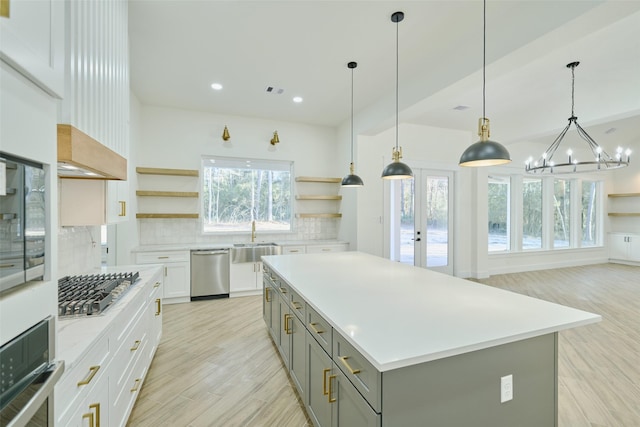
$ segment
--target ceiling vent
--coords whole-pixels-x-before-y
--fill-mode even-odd
[[[454,110],[463,111],[469,109],[470,107],[462,105],[458,105],[460,106],[457,106],[453,108]]]
[[[276,88],[272,86],[267,86],[265,90],[266,93],[276,94],[279,95],[283,93],[284,91],[284,89],[280,88]]]

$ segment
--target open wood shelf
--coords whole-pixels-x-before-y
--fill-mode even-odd
[[[625,217],[629,217],[640,216],[640,212],[618,213],[620,212],[609,212],[608,215],[610,216]]]
[[[297,182],[307,182],[328,183],[339,183],[343,180],[341,178],[325,177],[314,177],[300,176],[295,178],[296,183]]]
[[[183,176],[198,177],[199,175],[199,170],[181,169],[155,168],[143,167],[137,167],[136,172],[140,174],[165,175],[178,176]]]
[[[295,200],[333,200],[337,201],[342,200],[342,196],[340,195],[297,195]]]
[[[343,214],[339,213],[303,213],[299,214],[295,214],[297,218],[341,218]]]
[[[196,219],[200,216],[196,212],[195,214],[191,213],[137,213],[135,218],[142,219],[164,219],[168,218],[189,219]]]
[[[640,193],[619,193],[617,194],[608,194],[608,197],[640,197]]]
[[[197,198],[200,194],[197,192],[189,192],[167,191],[159,191],[141,190],[137,190],[136,193],[137,196],[154,197],[184,197]]]

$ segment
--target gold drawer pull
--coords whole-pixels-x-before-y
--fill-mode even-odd
[[[89,369],[89,375],[83,380],[77,383],[77,386],[81,386],[89,384],[100,368],[100,367],[101,366],[97,365],[95,366],[91,366]]]
[[[157,259],[168,259],[171,257],[167,256],[158,256]]]
[[[137,392],[139,390],[139,386],[141,381],[141,379],[137,378],[134,383],[134,387],[129,391],[133,392]]]
[[[271,302],[270,296],[270,292],[271,288],[270,287],[266,287],[265,290],[265,301],[267,302]]]
[[[10,268],[15,267],[16,264],[2,264],[1,266],[0,264],[0,268]]]
[[[96,423],[96,427],[100,427],[100,418],[101,420],[100,413],[100,403],[92,403],[94,404],[90,404],[89,407],[91,409],[95,409],[95,415]]]
[[[290,314],[284,314],[284,329],[287,335],[288,334],[292,334],[292,329],[289,323],[289,321],[292,317],[292,315]]]
[[[322,248],[322,251],[327,252],[331,251],[331,249],[329,248]]]
[[[302,304],[298,302],[294,301],[292,301],[292,306],[293,304],[294,309],[299,310],[303,309],[302,308]]]
[[[91,413],[84,413],[82,417],[83,419],[88,418],[89,422],[89,427],[94,427],[94,414],[90,412]]]
[[[350,372],[350,373],[354,375],[359,373],[362,371],[359,369],[353,369],[349,364],[347,361],[349,358],[348,356],[340,356],[339,359],[343,364]]]
[[[328,381],[329,386],[328,395],[328,401],[329,403],[333,403],[337,401],[337,398],[333,398],[331,397],[333,393],[332,388],[332,380],[336,379],[338,377],[335,375],[330,375]]]
[[[288,293],[287,292],[287,289],[282,287],[279,287],[279,290],[284,294]]]
[[[158,297],[155,301],[157,305],[157,307],[155,315],[158,316],[161,314],[161,299],[159,298]]]
[[[121,201],[117,202],[120,204],[120,212],[118,216],[124,217],[125,215],[126,217],[126,201]]]
[[[161,282],[157,281],[159,282],[157,282],[154,284],[154,288],[158,288],[161,284]]]
[[[132,351],[136,351],[139,347],[141,342],[140,340],[135,340],[134,345],[130,350]]]
[[[290,253],[296,253],[300,251],[297,249],[293,250],[289,250]]]
[[[321,334],[325,332],[326,331],[320,330],[319,330],[314,326],[318,324],[316,323],[309,323],[310,328],[317,334]]]
[[[323,372],[323,395],[325,395],[329,394],[328,390],[327,389],[327,372],[328,374],[331,370],[330,368],[328,369],[324,369]]]

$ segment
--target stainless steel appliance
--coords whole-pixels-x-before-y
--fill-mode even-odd
[[[58,313],[59,317],[96,315],[101,313],[121,297],[139,278],[139,273],[114,273],[77,276],[67,276],[58,280]]]
[[[55,348],[54,344],[55,330],[55,321],[53,317],[48,317],[7,343],[0,347],[0,425],[8,427],[37,426],[54,426],[53,401],[54,386],[61,376],[64,370],[64,361],[55,362]]]
[[[28,281],[42,278],[45,270],[45,231],[46,217],[45,194],[45,175],[42,164],[22,159],[0,152],[0,292],[20,285]]]
[[[228,249],[214,249],[210,250],[195,250],[191,251],[191,300],[219,298],[224,298],[229,296],[230,288],[230,258]]]

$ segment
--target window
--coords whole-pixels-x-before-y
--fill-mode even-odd
[[[598,183],[595,181],[582,181],[582,195],[581,218],[582,239],[581,244],[582,247],[589,247],[598,245],[600,210],[599,202]]]
[[[553,202],[554,210],[554,248],[566,248],[571,246],[571,237],[570,233],[571,217],[571,193],[570,188],[571,181],[562,179],[554,179],[554,186]]]
[[[292,227],[292,162],[214,157],[202,157],[202,221],[204,233],[231,232],[239,232],[250,231],[252,221],[256,221],[256,229],[270,231],[290,231]]]
[[[522,250],[538,249],[542,249],[542,179],[523,178],[523,211]]]
[[[510,177],[490,176],[488,187],[488,249],[490,252],[499,251],[508,251],[510,248]]]

